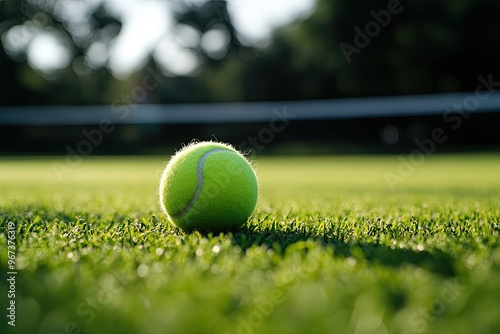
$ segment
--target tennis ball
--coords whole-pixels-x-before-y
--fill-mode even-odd
[[[216,232],[232,230],[244,225],[255,209],[258,196],[258,185],[255,171],[243,155],[229,145],[213,142],[200,142],[185,147],[174,155],[167,165],[161,178],[159,190],[161,209],[175,225],[187,231],[198,230],[209,232]]]

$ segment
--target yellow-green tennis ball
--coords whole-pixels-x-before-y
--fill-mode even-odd
[[[196,230],[215,232],[232,230],[244,225],[255,209],[258,196],[258,185],[255,171],[243,155],[230,146],[221,143],[209,142],[202,142],[187,146],[174,155],[166,167],[161,179],[159,191],[161,208],[175,225],[187,231]]]

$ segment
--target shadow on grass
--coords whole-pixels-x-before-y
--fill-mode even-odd
[[[299,232],[295,231],[286,232],[269,228],[270,229],[253,230],[249,228],[245,228],[241,230],[233,232],[232,242],[245,250],[253,246],[266,246],[275,250],[278,249],[284,255],[287,249],[301,242],[308,241],[312,241],[324,247],[330,247],[334,249],[334,256],[343,258],[352,257],[359,260],[363,259],[370,263],[393,267],[398,267],[406,263],[412,264],[445,277],[449,277],[456,276],[454,265],[455,259],[450,255],[440,250],[434,249],[430,251],[424,250],[414,250],[388,246],[376,243],[364,242],[359,240],[345,241],[340,238],[333,235],[320,235],[314,229]],[[308,252],[307,246],[303,251]]]

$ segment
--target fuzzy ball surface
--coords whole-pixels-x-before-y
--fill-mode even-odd
[[[257,179],[254,169],[243,155],[229,145],[213,142],[200,142],[185,147],[174,155],[167,165],[161,178],[159,190],[161,209],[175,225],[187,231],[198,230],[209,232],[216,232],[233,230],[244,225],[255,209],[258,197],[258,186]]]

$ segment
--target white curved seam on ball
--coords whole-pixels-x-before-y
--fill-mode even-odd
[[[203,154],[198,163],[197,172],[197,187],[195,193],[190,201],[186,207],[179,213],[174,216],[176,218],[180,218],[186,214],[195,204],[201,192],[202,187],[203,183],[203,168],[205,161],[211,154],[216,153],[221,151],[234,152],[227,149],[221,148],[217,148],[209,151]]]

